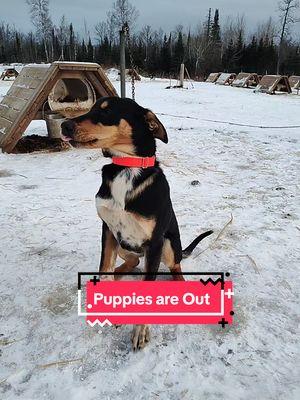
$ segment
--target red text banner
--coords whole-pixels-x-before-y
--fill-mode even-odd
[[[88,324],[92,326],[109,324],[219,324],[225,326],[232,323],[233,315],[233,286],[231,281],[215,282],[209,279],[208,281],[134,281],[90,281],[86,282],[85,311],[81,312],[81,289],[79,295],[79,315],[85,316]]]

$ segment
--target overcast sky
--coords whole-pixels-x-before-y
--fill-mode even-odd
[[[208,8],[219,8],[220,12],[221,20],[225,21],[228,16],[244,15],[247,24],[248,32],[254,30],[257,24],[271,17],[277,22],[278,18],[277,13],[277,0],[132,0],[131,3],[134,4],[140,13],[137,26],[138,27],[148,24],[155,28],[161,27],[166,31],[170,30],[179,24],[193,28],[201,21],[202,22],[207,14]],[[85,18],[92,38],[94,37],[94,26],[97,22],[106,18],[106,13],[114,2],[107,0],[50,0],[50,9],[53,22],[57,24],[62,15],[65,15],[68,20],[73,22],[77,30],[83,32],[84,20]],[[0,13],[0,21],[4,21],[14,25],[18,29],[27,31],[32,29],[28,12],[28,7],[25,0],[8,0],[3,2]],[[299,22],[295,30],[297,37],[300,30]]]

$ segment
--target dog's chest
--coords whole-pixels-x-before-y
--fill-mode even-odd
[[[126,196],[133,188],[133,180],[139,173],[139,169],[134,169],[128,170],[124,170],[117,175],[111,183],[110,187],[111,191],[111,198],[107,199],[99,197],[96,197],[96,206],[99,217],[106,223],[120,244],[125,243],[133,247],[141,247],[145,241],[151,238],[153,227],[152,221],[141,217],[132,212],[125,211],[126,201]]]

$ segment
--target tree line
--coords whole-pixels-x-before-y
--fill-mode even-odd
[[[176,26],[172,32],[165,32],[161,29],[155,30],[148,24],[138,31],[135,26],[140,12],[127,0],[116,0],[104,20],[95,25],[94,32],[88,32],[86,28],[84,34],[78,32],[72,23],[63,16],[57,27],[53,24],[49,10],[49,0],[26,0],[35,31],[25,33],[3,22],[0,25],[0,63],[31,63],[50,62],[55,60],[96,62],[106,67],[117,66],[119,62],[119,32],[125,22],[129,25],[129,37],[127,49],[127,65],[130,66],[129,52],[132,53],[135,65],[142,74],[169,77],[178,75],[179,65],[184,62],[192,78],[204,79],[210,72],[224,71],[237,73],[241,71],[273,74],[277,71],[283,74],[300,74],[300,41],[292,38],[289,32],[290,26],[297,21],[295,14],[299,5],[297,0],[281,0],[279,6],[281,21],[279,31],[272,18],[258,26],[252,34],[247,31],[244,17],[229,19],[221,26],[219,11],[210,9],[202,22],[194,29],[187,30],[181,25]]]

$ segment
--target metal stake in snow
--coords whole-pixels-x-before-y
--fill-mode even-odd
[[[125,56],[125,52],[126,36],[128,28],[128,24],[124,24],[121,30],[120,31],[120,81],[121,97],[124,98],[126,97],[125,72],[126,65]]]

